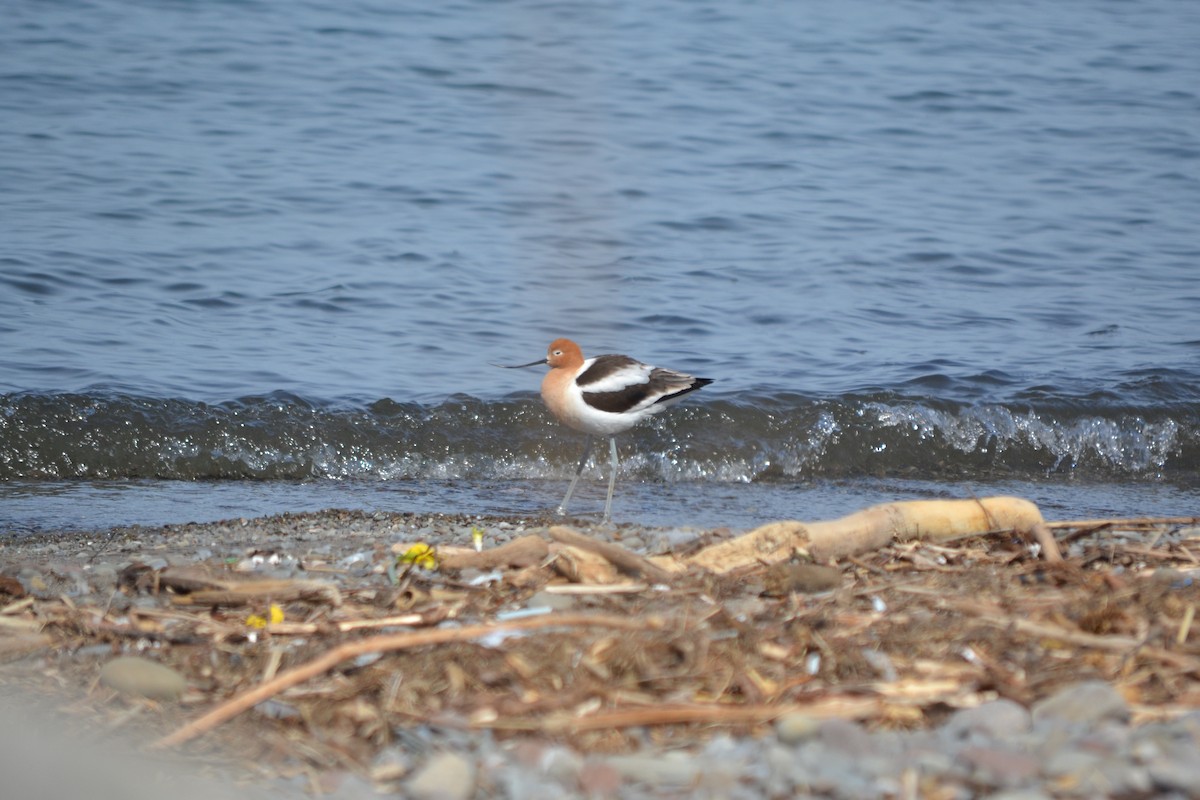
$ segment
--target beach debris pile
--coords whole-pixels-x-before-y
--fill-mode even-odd
[[[73,684],[96,712],[138,706],[158,748],[233,749],[262,770],[356,769],[382,787],[408,771],[379,765],[380,754],[421,730],[490,731],[492,736],[549,738],[583,752],[614,754],[707,742],[717,733],[749,737],[832,719],[852,720],[876,731],[935,727],[954,714],[1001,700],[1027,709],[1080,680],[1098,682],[1118,692],[1135,723],[1177,718],[1200,705],[1200,638],[1194,616],[1200,601],[1200,518],[1044,521],[1035,505],[1014,497],[887,504],[827,523],[776,522],[739,536],[730,531],[575,528],[550,521],[331,512],[196,526],[125,530],[83,545],[63,539],[16,547],[0,558],[0,660],[49,691]]]

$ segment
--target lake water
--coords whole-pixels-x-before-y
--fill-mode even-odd
[[[0,533],[211,519],[330,507],[526,515],[557,505],[582,441],[550,420],[535,394],[541,373],[490,367],[540,358],[552,337],[574,337],[590,355],[613,351],[717,380],[684,404],[619,439],[623,461],[614,517],[644,523],[749,526],[775,517],[824,518],[890,499],[1005,493],[1030,496],[1052,517],[1200,514],[1200,4],[1169,0],[976,3],[532,2],[173,2],[13,0],[0,34]],[[575,508],[598,510],[604,483],[594,470]]]

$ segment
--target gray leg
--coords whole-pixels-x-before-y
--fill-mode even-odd
[[[589,434],[586,439],[585,446],[574,476],[571,481],[565,496],[556,511],[560,515],[566,515],[567,507],[582,472],[590,455],[593,441],[593,437]]]
[[[615,437],[609,437],[610,447],[610,476],[604,513],[603,518],[603,522],[607,523],[611,521],[611,508],[613,499],[616,475],[618,467],[618,455]]]

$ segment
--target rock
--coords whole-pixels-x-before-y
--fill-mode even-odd
[[[1160,739],[1148,753],[1145,763],[1151,781],[1157,788],[1178,791],[1193,797],[1200,797],[1200,763],[1197,759],[1197,740],[1185,732],[1183,736],[1177,735],[1171,739]]]
[[[1052,800],[1051,796],[1037,789],[1011,789],[987,795],[982,800]]]
[[[1122,695],[1109,684],[1101,681],[1085,681],[1068,686],[1033,706],[1032,717],[1035,722],[1054,721],[1090,726],[1105,720],[1127,722],[1130,714],[1128,706]]]
[[[540,591],[529,597],[525,604],[526,608],[536,608],[540,607],[549,608],[553,610],[567,610],[573,608],[577,605],[577,598],[571,595],[551,593],[544,591]]]
[[[640,535],[634,534],[623,536],[621,542],[622,546],[629,550],[637,552],[643,551],[647,545],[644,540]]]
[[[623,783],[622,775],[616,768],[609,764],[601,762],[588,761],[580,769],[578,775],[578,786],[586,797],[611,797],[616,795]]]
[[[821,720],[803,712],[789,712],[779,717],[775,722],[775,728],[776,734],[780,741],[786,744],[794,745],[815,735],[821,724]]]
[[[572,750],[559,745],[554,745],[549,747],[543,752],[539,761],[539,767],[544,774],[553,779],[565,784],[574,783],[583,765],[583,760],[579,754]]]
[[[874,753],[874,743],[870,734],[860,725],[854,722],[838,718],[833,718],[821,721],[818,730],[818,734],[822,743],[831,750],[842,754],[862,756]]]
[[[641,782],[651,787],[668,786],[691,786],[700,770],[701,765],[690,754],[679,751],[673,751],[661,755],[639,754],[609,757],[606,762],[627,778]]]
[[[399,781],[407,775],[411,768],[411,756],[399,747],[388,747],[383,750],[373,759],[370,769],[371,780],[377,784]]]
[[[942,726],[942,733],[953,738],[966,738],[974,733],[987,738],[1014,736],[1028,732],[1031,726],[1031,716],[1028,710],[1016,702],[1006,699],[998,699],[970,708],[959,710]]]
[[[1038,775],[1040,767],[1038,760],[1032,756],[999,746],[972,746],[964,749],[960,754],[959,758],[971,765],[976,774],[990,784],[997,784],[1003,786],[1016,786],[1028,781]]]
[[[418,767],[412,778],[405,783],[407,795],[418,800],[466,800],[474,794],[476,783],[476,775],[474,762],[457,753],[441,752],[432,755]]]
[[[136,695],[158,700],[177,700],[186,688],[186,680],[181,674],[171,668],[138,656],[117,657],[109,662],[100,670],[99,683],[123,694]]]

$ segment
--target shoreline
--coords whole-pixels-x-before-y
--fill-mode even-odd
[[[335,648],[373,635],[445,630],[533,617],[620,617],[632,625],[625,633],[564,624],[550,629],[362,656],[270,698],[183,746],[177,752],[226,763],[226,770],[275,792],[403,790],[419,797],[422,782],[470,776],[459,796],[614,793],[725,786],[746,798],[827,785],[823,797],[903,791],[910,785],[1062,792],[1064,774],[1084,779],[1097,765],[1078,754],[1109,747],[1105,776],[1131,791],[1200,789],[1171,753],[1178,743],[1200,744],[1199,635],[1186,623],[1200,601],[1195,555],[1200,553],[1198,525],[1103,524],[1057,531],[1067,560],[1050,566],[1019,536],[976,537],[945,546],[909,542],[838,562],[828,586],[802,586],[791,572],[764,570],[727,579],[705,576],[611,593],[569,581],[554,564],[503,564],[492,570],[423,569],[398,557],[419,541],[444,549],[472,546],[472,529],[482,530],[487,551],[529,536],[545,538],[553,518],[376,513],[329,510],[244,520],[119,529],[81,538],[78,533],[31,534],[5,540],[0,559],[6,626],[0,630],[0,680],[34,696],[57,697],[101,729],[115,722],[142,744],[166,735],[218,703]],[[272,598],[192,604],[180,574],[235,581],[320,582],[325,593],[279,601],[283,619],[265,631],[247,624],[252,615],[269,612]],[[102,666],[119,654],[136,655],[179,673],[187,686],[176,699],[149,702],[95,683]],[[615,531],[584,526],[578,531],[639,555],[685,551],[729,537],[731,532],[622,526]],[[1081,769],[1059,774],[1073,753]]]

